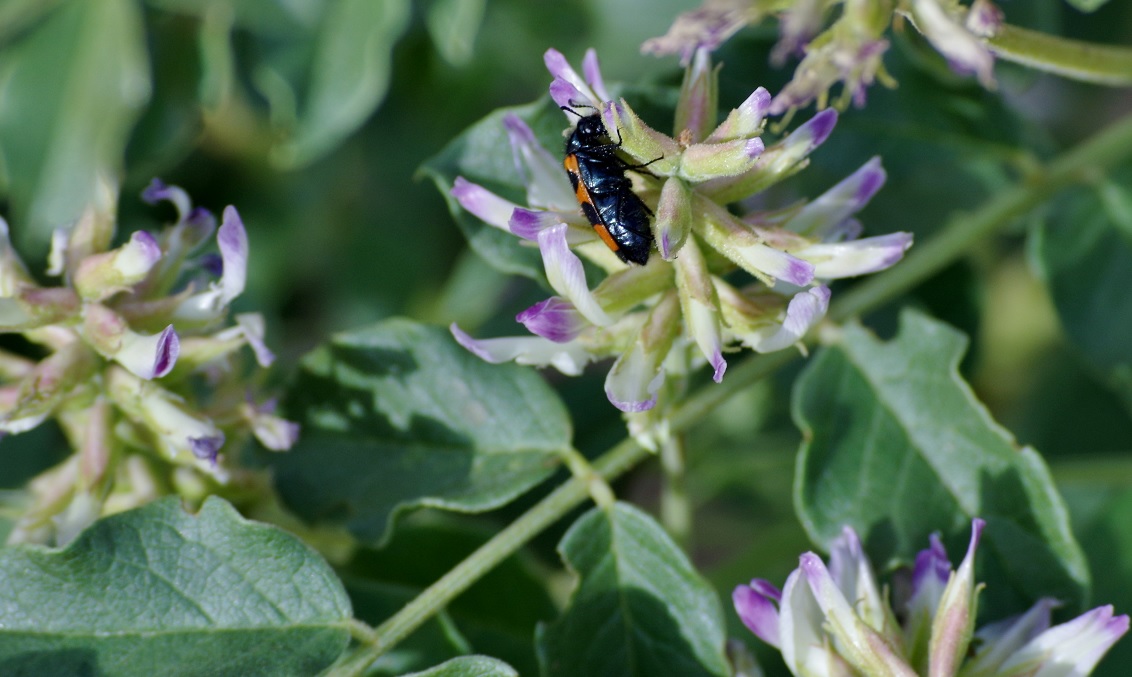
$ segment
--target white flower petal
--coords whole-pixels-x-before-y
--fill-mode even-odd
[[[885,235],[844,242],[819,243],[795,252],[796,256],[813,264],[814,279],[837,279],[862,275],[877,272],[893,265],[902,259],[905,251],[914,243],[912,233],[896,232]]]
[[[594,325],[603,327],[612,324],[612,319],[600,306],[587,285],[582,261],[569,249],[566,236],[567,228],[566,224],[560,224],[539,232],[538,241],[549,283],[558,294],[570,301],[579,312]]]
[[[575,341],[558,343],[536,336],[524,337],[509,337],[477,340],[462,331],[454,322],[449,328],[458,343],[484,361],[495,364],[511,361],[521,364],[541,367],[552,366],[564,375],[575,376],[580,375],[585,365],[595,359],[581,344]]]

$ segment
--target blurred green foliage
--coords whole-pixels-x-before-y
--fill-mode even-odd
[[[120,218],[126,229],[149,228],[171,216],[136,197],[154,175],[186,188],[198,203],[216,211],[233,203],[242,213],[252,243],[247,290],[235,310],[263,310],[269,319],[268,342],[280,353],[281,378],[329,334],[397,315],[494,334],[514,333],[512,315],[540,295],[536,281],[497,274],[471,253],[442,196],[418,169],[458,135],[500,107],[531,103],[547,92],[542,52],[554,46],[576,63],[586,46],[597,47],[607,79],[645,88],[679,84],[678,64],[639,56],[641,41],[664,32],[676,13],[697,3],[653,0],[530,2],[523,0],[145,0],[8,0],[0,3],[0,206],[27,261],[42,262],[52,229],[70,224],[86,200],[96,171],[121,179]],[[903,299],[964,330],[973,343],[961,370],[990,409],[1023,442],[1048,454],[1055,478],[1061,480],[1097,585],[1094,601],[1130,611],[1129,567],[1132,419],[1129,415],[1127,313],[1112,314],[1125,293],[1084,255],[1125,262],[1129,240],[1121,205],[1130,205],[1127,172],[1034,216]],[[873,87],[866,109],[848,111],[810,169],[766,196],[781,205],[824,190],[875,154],[883,157],[890,181],[860,217],[871,235],[906,229],[927,240],[953,211],[972,208],[1033,165],[1129,111],[1127,93],[1080,85],[1000,63],[1000,92],[988,92],[948,71],[939,56],[910,29],[896,36],[886,65],[900,83],[896,90]],[[809,542],[790,507],[789,486],[798,434],[785,414],[792,374],[784,374],[729,402],[689,436],[689,488],[699,515],[692,559],[718,589],[757,575],[780,581]],[[1132,43],[1132,3],[1075,1],[1035,0],[1001,3],[1012,23],[1079,39]],[[758,84],[776,92],[790,75],[767,67],[772,28],[746,29],[719,51],[722,104],[735,106]],[[589,456],[599,454],[624,433],[620,418],[602,395],[600,373],[567,382],[547,373],[573,415],[576,447]],[[426,580],[346,581],[377,622]],[[615,485],[618,495],[650,507],[657,501],[657,471],[648,466]],[[454,653],[465,646],[445,615],[428,630],[434,643]],[[49,432],[37,439],[3,440],[4,454],[23,448],[29,457],[56,443]],[[1098,674],[1124,675],[1132,658],[1125,641]],[[535,559],[550,563],[563,526],[535,542]],[[865,320],[882,334],[894,332],[896,313],[883,309]],[[523,618],[530,631],[550,606],[541,599]],[[1049,276],[1047,288],[1020,264],[1025,254]],[[1091,306],[1095,286],[1108,284],[1111,306]],[[522,500],[494,515],[504,522],[530,504]],[[28,463],[5,464],[0,487],[18,483],[8,476]],[[1103,459],[1109,466],[1081,466],[1082,459]],[[1075,251],[1081,231],[1096,237]]]

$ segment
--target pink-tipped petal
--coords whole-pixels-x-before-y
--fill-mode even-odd
[[[814,278],[823,280],[852,277],[877,272],[892,266],[903,258],[904,252],[913,244],[913,235],[903,231],[880,236],[844,242],[819,243],[795,252],[798,257],[810,262],[813,266]]]
[[[472,183],[461,177],[456,177],[450,193],[464,209],[476,216],[489,225],[509,232],[509,223],[512,213],[518,205],[497,196],[479,185]]]
[[[236,209],[232,205],[224,209],[222,224],[217,233],[217,240],[223,263],[221,304],[226,305],[242,293],[245,287],[248,255],[248,243],[246,231]]]
[[[591,323],[597,326],[607,326],[612,323],[612,319],[601,307],[587,285],[583,266],[581,261],[569,248],[567,240],[567,227],[564,223],[540,231],[538,238],[539,247],[541,252],[548,281],[553,289],[561,296],[570,301],[577,310]]]
[[[590,326],[583,316],[567,301],[559,297],[550,297],[519,313],[515,320],[521,323],[534,334],[558,343],[563,343],[573,340],[583,331]]]
[[[753,633],[768,644],[777,648],[780,647],[779,626],[779,613],[773,601],[764,596],[751,587],[740,585],[733,590],[732,597],[733,604],[738,616],[746,626]]]

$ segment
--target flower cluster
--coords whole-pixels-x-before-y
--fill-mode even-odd
[[[654,408],[666,373],[680,373],[701,356],[712,366],[714,380],[720,382],[726,370],[725,352],[740,345],[762,353],[791,347],[826,314],[830,293],[825,281],[875,272],[896,263],[912,242],[908,232],[858,240],[862,228],[854,216],[883,184],[886,175],[876,157],[815,200],[772,211],[750,211],[737,217],[726,205],[745,200],[807,166],[807,156],[827,138],[838,119],[835,110],[823,111],[768,148],[760,138],[771,101],[770,93],[759,87],[716,127],[716,74],[705,50],[697,51],[688,69],[677,106],[674,138],[649,128],[623,100],[611,101],[592,50],[585,55],[582,78],[554,49],[544,59],[553,77],[549,94],[560,107],[591,109],[600,115],[610,139],[635,165],[647,165],[647,172],[635,177],[635,191],[656,211],[652,230],[657,250],[644,266],[622,264],[601,240],[583,216],[559,156],[540,146],[526,124],[514,114],[504,118],[521,174],[526,177],[527,206],[516,205],[458,176],[451,192],[463,207],[489,224],[538,245],[553,295],[516,316],[534,336],[475,340],[453,324],[452,331],[461,344],[487,361],[553,366],[565,374],[578,374],[589,361],[615,356],[604,387],[610,401],[624,412],[642,412]],[[608,273],[591,290],[580,255]],[[752,284],[735,284],[735,269],[754,277]],[[568,111],[567,121],[576,122],[577,115]]]
[[[779,9],[779,39],[771,54],[772,63],[781,67],[790,56],[802,57],[791,81],[771,102],[770,114],[789,113],[816,101],[820,109],[827,105],[831,88],[840,83],[842,89],[834,105],[843,110],[850,102],[859,107],[865,105],[866,89],[878,80],[892,87],[894,82],[884,69],[882,59],[890,44],[884,37],[895,15],[907,17],[958,74],[975,75],[984,87],[994,88],[993,56],[986,42],[1002,27],[1003,13],[989,0],[976,0],[968,7],[955,0],[799,0]],[[698,48],[714,49],[745,25],[761,22],[769,12],[765,4],[756,0],[706,0],[699,9],[680,15],[666,35],[645,42],[642,51],[658,55],[679,54],[687,63]],[[838,5],[841,9],[835,20],[826,27],[826,19]]]
[[[46,275],[61,279],[58,286],[40,286],[10,244],[7,224],[0,218],[0,332],[20,334],[44,355],[40,359],[0,350],[0,435],[22,433],[51,418],[59,424],[76,453],[31,482],[32,501],[9,537],[9,541],[64,542],[100,515],[137,506],[175,487],[183,493],[230,480],[224,450],[235,449],[252,433],[269,449],[285,450],[295,442],[298,427],[272,414],[272,403],[255,404],[237,353],[247,345],[262,368],[275,359],[263,342],[264,321],[259,314],[239,314],[228,324],[228,306],[244,290],[248,249],[247,235],[236,209],[227,206],[218,229],[216,218],[204,208],[194,208],[184,190],[155,181],[142,193],[146,202],[171,201],[179,219],[159,233],[135,232],[124,244],[112,248],[116,227],[114,188],[103,184],[98,199],[71,229],[59,229],[53,236]],[[214,235],[218,253],[197,253]]]
[[[1054,600],[1043,598],[1024,614],[975,629],[976,601],[981,586],[974,581],[974,558],[985,522],[975,519],[967,552],[958,569],[953,570],[939,538],[933,535],[930,547],[917,555],[907,596],[891,607],[881,589],[856,533],[848,526],[833,543],[828,567],[814,552],[801,555],[799,568],[790,574],[781,590],[762,578],[734,588],[733,605],[744,624],[762,640],[780,650],[788,669],[798,677],[829,677],[858,674],[871,675],[954,677],[1083,677],[1089,674],[1107,651],[1130,628],[1128,615],[1115,616],[1111,606],[1098,607],[1066,623],[1051,627],[1051,610],[1057,606]]]

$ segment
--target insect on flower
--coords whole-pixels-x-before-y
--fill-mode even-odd
[[[641,169],[648,165],[631,165],[616,154],[622,141],[612,142],[598,113],[582,116],[571,108],[563,106],[563,110],[579,116],[578,123],[566,141],[564,165],[583,213],[604,243],[623,261],[643,265],[647,263],[653,240],[650,219],[652,212],[633,191],[630,179],[624,175],[627,170]]]

